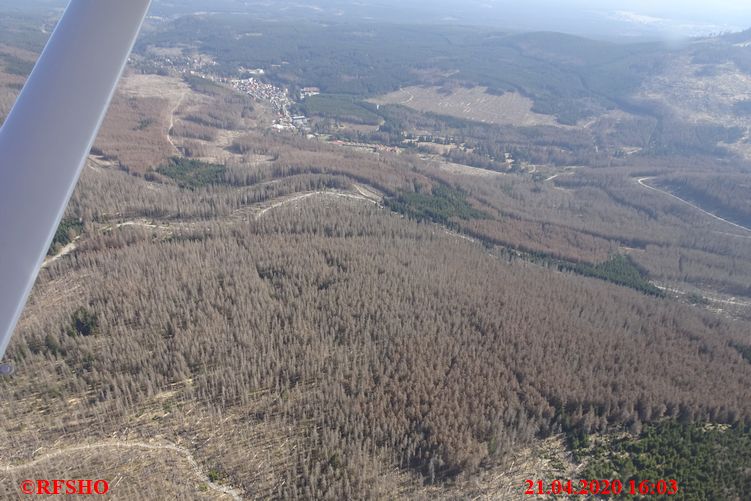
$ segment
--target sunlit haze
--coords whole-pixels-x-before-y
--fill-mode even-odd
[[[411,0],[407,1],[387,0],[365,0],[358,2],[339,0],[295,1],[282,0],[273,2],[255,0],[186,0],[178,1],[154,0],[152,15],[167,16],[197,12],[231,12],[235,14],[245,13],[253,17],[306,18],[333,21],[383,21],[427,24],[436,23],[461,23],[524,31],[535,30],[558,31],[602,38],[622,39],[655,38],[680,38],[744,30],[751,27],[751,3],[737,0],[720,0],[715,2],[670,0],[657,2],[645,0],[531,0],[522,2],[505,0]],[[5,0],[9,6],[20,9],[60,7],[66,4],[66,0]]]

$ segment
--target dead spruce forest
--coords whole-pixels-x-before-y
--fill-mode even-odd
[[[642,81],[634,94],[662,103],[661,116],[591,103],[591,119],[519,127],[445,116],[399,104],[380,105],[381,123],[373,125],[336,99],[306,103],[309,132],[273,130],[278,111],[270,103],[205,78],[188,78],[158,65],[168,53],[155,28],[148,28],[154,46],[141,46],[123,80],[8,353],[17,374],[0,382],[0,497],[13,499],[24,478],[109,478],[117,499],[157,499],[166,491],[178,498],[377,499],[462,498],[472,492],[483,498],[523,499],[524,478],[581,472],[574,444],[583,437],[625,433],[638,437],[646,427],[663,422],[711,424],[746,431],[751,422],[751,238],[746,139],[713,125],[692,126],[671,103],[683,102],[674,95],[658,97],[658,78]],[[20,30],[16,42],[3,37],[0,54],[0,116],[6,115],[39,50]],[[442,85],[441,96],[462,92],[467,83],[437,82],[439,71],[421,70],[425,86]],[[548,445],[561,465],[557,471],[536,453]],[[748,482],[727,496],[740,500]],[[681,72],[674,68],[658,77],[669,80]],[[751,81],[749,74],[737,69],[737,80]],[[201,48],[180,49],[194,58]],[[364,99],[358,109],[373,112]]]

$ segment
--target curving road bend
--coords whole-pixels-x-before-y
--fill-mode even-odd
[[[751,232],[751,228],[746,227],[728,220],[709,212],[694,204],[671,193],[652,186],[646,183],[650,180],[655,178],[653,177],[645,177],[637,180],[638,184],[645,188],[649,189],[670,197],[683,203],[684,204],[689,206],[714,219],[725,223],[748,232]]]

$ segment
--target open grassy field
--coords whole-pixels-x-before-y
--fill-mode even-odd
[[[131,171],[144,173],[164,161],[177,152],[169,137],[169,132],[173,126],[176,114],[188,89],[182,81],[172,78],[153,75],[144,75],[129,73],[123,78],[98,136],[95,146],[106,156],[115,158]],[[132,144],[138,144],[139,148],[132,148]]]
[[[377,104],[399,104],[419,111],[451,116],[467,120],[500,125],[534,126],[545,125],[558,125],[554,116],[540,114],[532,111],[533,100],[514,92],[508,92],[502,95],[487,94],[487,89],[482,87],[475,87],[471,89],[460,87],[447,94],[436,87],[430,87],[410,86],[371,100]]]

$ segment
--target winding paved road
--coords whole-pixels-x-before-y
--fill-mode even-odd
[[[735,223],[709,212],[694,204],[671,193],[652,186],[646,183],[651,179],[655,179],[652,177],[645,177],[637,180],[638,184],[648,189],[655,191],[679,201],[695,209],[712,218],[748,232],[751,232],[751,228]]]

